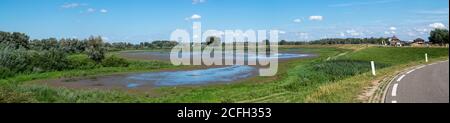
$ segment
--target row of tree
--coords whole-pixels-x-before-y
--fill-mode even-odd
[[[298,41],[288,41],[284,40],[280,41],[279,45],[295,45],[314,44],[385,44],[389,43],[389,38],[379,37],[381,38],[329,38],[306,42]],[[431,43],[440,45],[449,44],[449,31],[446,29],[435,29],[430,32],[429,41]]]
[[[0,44],[2,44],[2,45],[16,49],[21,48],[29,48],[29,36],[23,33],[15,32],[13,33],[0,31]]]
[[[38,39],[30,40],[29,36],[23,33],[15,32],[12,33],[8,32],[4,32],[0,31],[0,44],[10,47],[14,49],[23,48],[37,50],[48,50],[54,48],[60,49],[68,53],[81,53],[86,51],[90,41],[97,40],[101,40],[101,37],[95,37],[91,36],[90,38],[81,40],[79,39],[71,38],[55,39],[57,38]],[[127,42],[116,42],[112,43],[106,42],[101,41],[103,47],[108,50],[115,50],[138,49],[147,48],[156,49],[171,48],[175,47],[178,43],[173,41],[169,41],[157,40],[159,41],[147,42],[142,42],[139,44],[134,44]]]
[[[81,40],[77,39],[59,39],[54,38],[30,40],[27,34],[15,32],[13,33],[0,31],[0,79],[17,75],[18,74],[26,74],[40,72],[56,71],[78,69],[91,69],[101,67],[123,67],[128,66],[129,63],[125,59],[113,56],[106,57],[106,53],[108,48],[107,46],[115,46],[118,44],[111,44],[103,42],[102,38],[98,36],[92,36],[86,39]],[[80,55],[85,54],[87,55]]]
[[[313,41],[306,42],[296,41],[287,41],[283,40],[278,44],[283,45],[295,45],[314,44],[381,44],[384,42],[388,42],[388,40],[390,39],[381,37],[379,38],[344,38],[346,39],[340,38],[331,38],[321,39]]]

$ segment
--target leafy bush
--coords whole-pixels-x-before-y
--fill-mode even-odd
[[[7,68],[0,66],[0,71],[1,75],[0,73],[0,79],[12,76],[15,74]]]
[[[35,52],[28,51],[24,49],[20,48],[15,50],[10,48],[3,48],[5,49],[0,49],[0,66],[3,67],[4,70],[9,69],[8,71],[11,73],[19,73],[17,72],[25,73],[30,72],[33,70],[33,66],[31,65],[33,62],[34,56],[35,58],[38,54]]]
[[[37,69],[41,71],[51,71],[58,70],[58,71],[67,69],[68,65],[69,67],[69,62],[67,58],[66,59],[66,55],[63,51],[52,48],[53,49],[41,51],[40,50],[39,55],[38,55],[33,59],[33,63],[34,71]]]
[[[72,69],[90,69],[97,68],[100,66],[96,64],[96,62],[91,59],[89,59],[87,55],[83,54],[79,54],[77,55],[72,55],[68,56],[69,64],[69,68]]]
[[[128,61],[122,58],[120,58],[116,56],[112,55],[113,56],[108,57],[102,61],[102,65],[105,67],[128,67],[129,65]]]
[[[0,70],[2,73],[0,76],[0,78],[10,77],[16,74],[22,73],[24,74],[36,72],[42,72],[58,70],[65,70],[69,64],[67,59],[65,53],[55,49],[46,50],[37,52],[33,50],[26,50],[22,48],[16,49],[6,48],[2,48],[4,49],[0,49]]]

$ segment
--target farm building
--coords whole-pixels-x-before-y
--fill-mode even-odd
[[[424,46],[426,44],[424,39],[420,38],[415,39],[412,43],[411,46],[418,47]]]
[[[389,41],[390,45],[395,47],[399,47],[403,46],[404,42],[403,42],[398,38],[394,35],[394,36],[389,39]]]

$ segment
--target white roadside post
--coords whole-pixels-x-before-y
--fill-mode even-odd
[[[376,76],[375,64],[374,61],[371,61],[372,74],[375,76]]]
[[[425,61],[428,62],[428,55],[429,54],[425,53]]]

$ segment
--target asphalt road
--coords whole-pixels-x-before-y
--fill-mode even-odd
[[[386,96],[385,102],[388,103],[449,103],[449,61],[444,61],[446,62],[441,62],[422,66],[415,68],[401,74],[394,79],[389,86]]]

